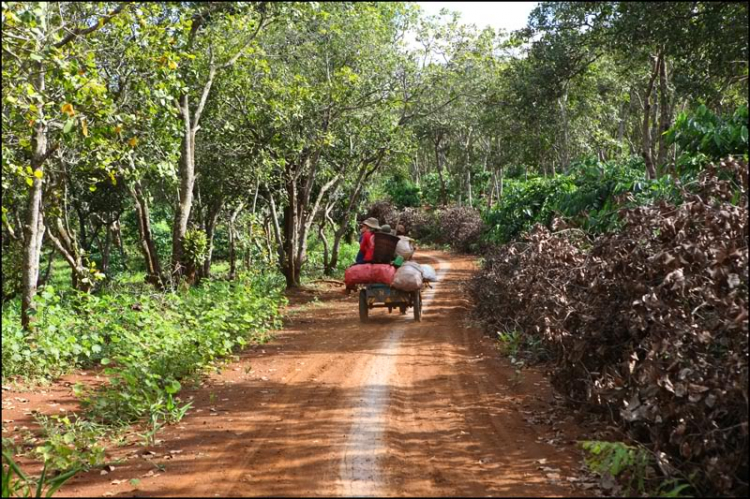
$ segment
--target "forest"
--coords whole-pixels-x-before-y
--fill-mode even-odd
[[[748,10],[747,2],[539,2],[522,30],[507,32],[464,24],[456,12],[431,17],[410,2],[2,2],[2,374],[4,411],[7,387],[51,383],[78,370],[96,370],[108,380],[103,386],[78,386],[79,416],[39,419],[41,435],[32,446],[10,437],[3,421],[3,496],[54,492],[76,473],[102,467],[105,444],[130,425],[143,425],[152,444],[159,430],[180,421],[191,406],[179,397],[183,388],[249,345],[266,343],[283,324],[290,297],[320,280],[339,281],[359,249],[359,224],[369,216],[405,229],[420,247],[476,256],[479,266],[467,285],[472,317],[523,365],[548,365],[553,386],[575,407],[584,407],[623,431],[621,443],[596,446],[591,463],[640,494],[747,495],[748,483]],[[32,478],[15,462],[24,457],[45,467],[40,477]]]

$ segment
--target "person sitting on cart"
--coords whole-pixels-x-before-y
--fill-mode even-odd
[[[360,236],[360,248],[355,260],[355,265],[360,264],[371,263],[373,258],[375,245],[374,240],[374,231],[379,229],[379,223],[376,218],[370,217],[363,222],[360,226],[361,235]],[[356,288],[347,286],[344,293],[349,294]]]
[[[374,237],[374,231],[380,228],[378,220],[374,217],[370,217],[363,222],[360,226],[361,235],[360,240],[360,249],[356,257],[355,264],[371,263],[373,258],[375,246]]]

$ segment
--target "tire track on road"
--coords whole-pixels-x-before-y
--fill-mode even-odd
[[[354,411],[353,420],[344,449],[344,453],[341,465],[341,473],[344,496],[377,496],[385,487],[386,481],[383,475],[381,464],[386,453],[385,438],[386,417],[389,404],[390,380],[397,358],[400,341],[411,319],[402,318],[374,354],[374,359],[368,365],[365,380],[360,399],[361,403]],[[439,263],[438,283],[425,294],[430,293],[423,301],[423,309],[431,303],[444,276],[450,268],[450,263],[438,257],[422,255]]]

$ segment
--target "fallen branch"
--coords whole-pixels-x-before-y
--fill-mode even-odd
[[[345,282],[339,280],[329,279],[317,279],[312,281],[313,282],[324,282],[336,284],[341,285],[345,285]]]

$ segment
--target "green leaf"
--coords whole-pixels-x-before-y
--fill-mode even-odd
[[[165,388],[166,393],[170,394],[174,394],[178,392],[181,388],[181,384],[177,381],[176,380],[172,380]]]
[[[65,123],[65,124],[63,128],[63,133],[65,134],[70,133],[72,129],[75,124],[75,120],[73,119],[68,119]]]
[[[108,358],[102,358],[100,362],[101,365],[107,365],[111,363],[111,360]]]

